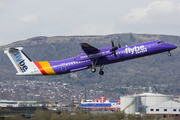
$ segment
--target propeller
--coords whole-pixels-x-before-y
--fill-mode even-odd
[[[117,55],[115,51],[119,48],[115,46],[114,47],[114,42],[111,38],[112,47],[112,51],[115,58],[116,57],[117,59]]]
[[[119,48],[121,48],[120,42],[118,45],[119,45]]]

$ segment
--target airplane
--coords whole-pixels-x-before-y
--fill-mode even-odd
[[[114,63],[121,62],[128,60],[137,58],[147,56],[164,52],[168,52],[168,56],[172,56],[171,55],[170,51],[177,48],[177,46],[165,42],[161,40],[156,40],[144,43],[123,47],[119,44],[119,48],[116,46],[114,46],[114,42],[115,41],[111,40],[112,47],[107,47],[97,48],[92,46],[87,43],[81,43],[79,44],[84,52],[74,57],[62,60],[54,61],[42,61],[34,62],[22,51],[24,47],[6,48],[4,49],[4,53],[7,54],[7,55],[16,69],[18,73],[15,74],[18,75],[24,76],[39,75],[58,75],[70,73],[79,71],[87,69],[91,69],[92,73],[96,72],[96,67],[100,67],[99,75],[103,75],[104,73],[103,69],[105,65],[106,65]]]

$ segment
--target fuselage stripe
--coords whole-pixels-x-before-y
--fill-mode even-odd
[[[42,67],[45,72],[49,75],[57,75],[53,69],[52,68],[48,61],[40,61],[42,62],[38,62]]]
[[[43,75],[48,75],[44,70],[40,64],[38,63],[40,62],[34,62],[34,63],[38,68]]]

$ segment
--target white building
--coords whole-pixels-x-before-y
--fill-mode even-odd
[[[146,109],[151,106],[159,104],[163,102],[170,101],[168,100],[173,100],[173,96],[166,95],[154,93],[142,93],[144,94],[140,94],[128,96],[124,96],[120,98],[121,100],[121,111],[125,112],[127,114],[135,114],[136,112],[140,112],[146,114]]]
[[[174,101],[175,100],[171,100],[158,104],[151,106],[148,107],[146,111],[146,114],[152,115],[156,116],[154,115],[163,115],[164,119],[165,117],[168,118],[180,118],[180,102]]]

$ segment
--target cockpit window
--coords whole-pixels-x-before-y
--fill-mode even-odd
[[[159,44],[166,43],[164,41],[158,41],[157,44]]]

